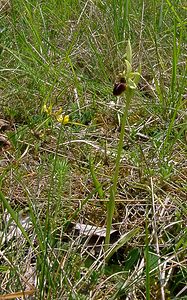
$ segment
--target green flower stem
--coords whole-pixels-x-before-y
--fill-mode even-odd
[[[124,143],[125,126],[127,122],[129,107],[130,107],[130,103],[134,93],[134,90],[133,90],[129,88],[126,91],[126,103],[123,114],[122,118],[120,136],[117,152],[114,175],[113,175],[111,188],[110,189],[110,196],[109,201],[107,207],[107,225],[105,243],[105,252],[108,250],[110,242],[110,232],[112,224],[113,214],[114,216],[115,204],[115,197],[117,189],[118,178],[120,163],[121,155]]]

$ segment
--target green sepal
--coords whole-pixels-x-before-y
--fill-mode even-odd
[[[129,39],[127,44],[126,51],[126,58],[130,64],[131,66],[132,64],[132,50],[130,41]]]
[[[132,67],[129,61],[127,60],[125,60],[126,66],[126,77],[128,78],[129,77],[131,72],[132,72]]]

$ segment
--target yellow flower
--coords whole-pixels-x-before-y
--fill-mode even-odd
[[[68,123],[69,123],[69,115],[66,115],[60,114],[56,116],[57,121],[64,125]]]
[[[43,112],[47,113],[48,116],[52,116],[56,118],[55,119],[59,122],[64,125],[68,123],[69,123],[69,115],[66,115],[62,114],[62,108],[60,108],[56,111],[54,112],[52,111],[53,109],[52,105],[48,106],[45,104],[44,103],[42,110]]]
[[[51,105],[47,107],[47,106],[48,105],[44,104],[42,110],[42,111],[48,113],[46,114],[50,116],[52,113],[52,105]]]

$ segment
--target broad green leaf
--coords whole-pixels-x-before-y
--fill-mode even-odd
[[[132,270],[133,266],[134,267],[138,260],[140,256],[140,249],[138,248],[133,248],[133,249],[129,251],[127,258],[125,262],[125,271],[129,271]]]
[[[136,229],[133,229],[120,237],[120,238],[109,250],[106,254],[105,261],[107,262],[118,249],[119,249],[133,237],[139,232],[139,228],[134,228]]]

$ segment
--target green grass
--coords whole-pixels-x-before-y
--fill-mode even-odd
[[[9,126],[0,127],[0,137],[4,134],[11,146],[0,150],[0,220],[0,299],[11,294],[25,292],[26,300],[28,290],[35,294],[36,299],[150,299],[185,299],[187,278],[186,256],[186,196],[187,192],[186,157],[186,74],[186,10],[185,1],[132,1],[128,0],[86,1],[34,1],[18,0],[0,8],[0,118],[9,122]],[[126,47],[130,38],[133,54],[133,71],[141,65],[140,84],[134,94],[122,123],[124,108],[128,100],[125,95],[117,99],[112,93],[114,84],[124,70]],[[98,242],[100,246],[85,236],[77,234],[73,226],[78,223],[93,225],[110,229],[110,221],[113,228],[120,231],[121,238],[114,237],[109,248],[104,252],[104,240]],[[65,125],[58,123],[55,113],[61,107],[64,115],[69,115],[70,121]],[[107,226],[107,210],[115,176],[115,195],[112,200],[113,209]],[[53,107],[53,111],[49,116],[43,109],[44,105]],[[123,149],[118,149],[120,133],[124,129],[120,144]],[[115,171],[118,152],[117,167]]]

